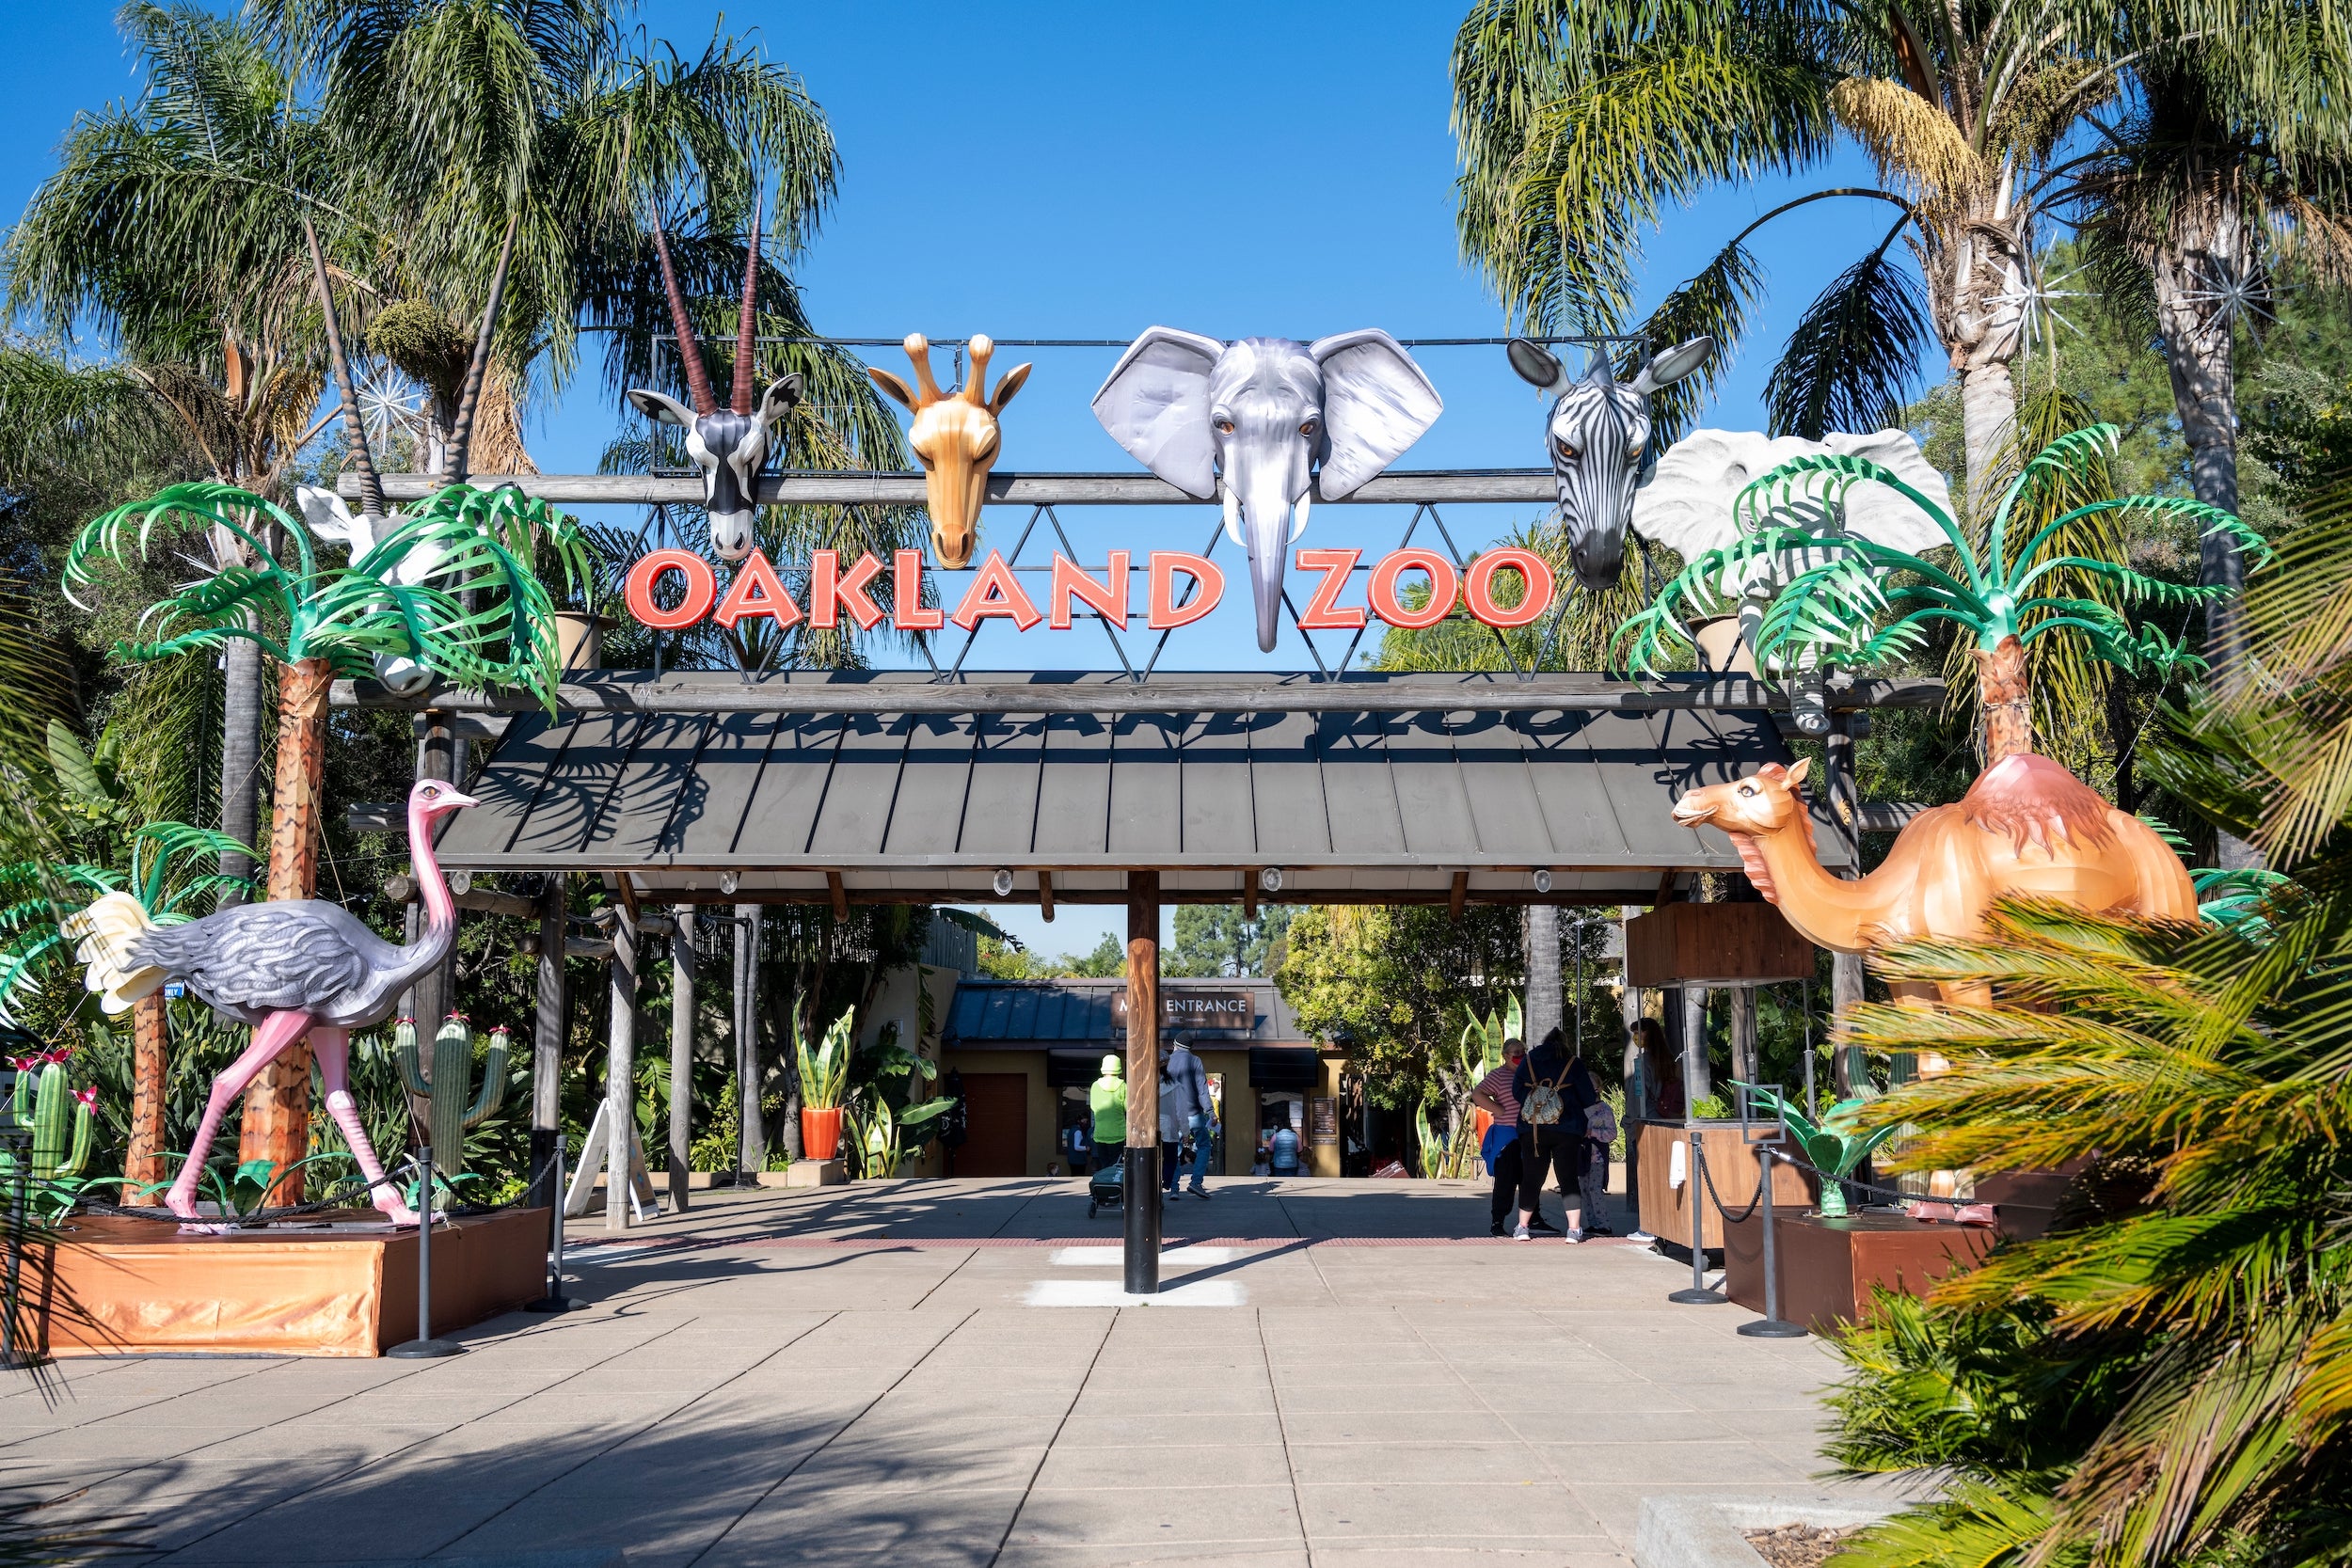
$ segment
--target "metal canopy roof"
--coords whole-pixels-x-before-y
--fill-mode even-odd
[[[446,869],[626,874],[634,891],[665,901],[988,901],[997,868],[1014,872],[1016,901],[1039,899],[1041,872],[1056,902],[1121,902],[1128,868],[1160,869],[1164,901],[1235,901],[1267,866],[1281,868],[1280,898],[1301,901],[1653,902],[1664,874],[1739,869],[1727,839],[1675,826],[1668,810],[1679,793],[1790,757],[1767,713],[1746,710],[1537,711],[1481,709],[1482,686],[1457,675],[1355,677],[1326,688],[1335,711],[1187,712],[1184,689],[1231,677],[1155,675],[1160,711],[1104,714],[1074,711],[1073,676],[1038,675],[1041,712],[592,711],[517,716],[470,787],[483,804],[456,816],[438,845]],[[1426,686],[1431,705],[1409,711],[1336,711],[1358,691],[1389,703]],[[875,685],[904,680],[910,696],[935,698],[943,688],[917,673],[852,676],[867,705]],[[671,676],[706,690],[714,709],[745,687],[734,675]],[[1535,891],[1536,869],[1552,873],[1551,893]],[[1027,677],[988,676],[993,693]]]

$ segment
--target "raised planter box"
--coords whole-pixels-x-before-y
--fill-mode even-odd
[[[1776,1123],[1726,1121],[1692,1123],[1642,1122],[1638,1144],[1640,1227],[1667,1243],[1688,1248],[1691,1239],[1690,1192],[1697,1177],[1690,1173],[1681,1186],[1671,1186],[1676,1147],[1687,1145],[1691,1126],[1698,1129],[1706,1166],[1723,1204],[1737,1212],[1756,1194],[1759,1161],[1755,1143],[1765,1140],[1779,1144]],[[1808,1207],[1813,1199],[1804,1174],[1782,1162],[1774,1162],[1774,1202],[1794,1210]],[[1713,1199],[1702,1197],[1702,1248],[1712,1251],[1725,1245],[1722,1217]]]
[[[369,1357],[417,1336],[417,1234],[355,1212],[317,1218],[343,1221],[329,1227],[268,1229],[218,1236],[182,1235],[168,1223],[114,1216],[78,1217],[61,1233],[43,1233],[25,1247],[24,1291],[37,1343],[51,1355],[195,1353]],[[433,1331],[437,1336],[461,1329],[544,1295],[550,1225],[548,1210],[533,1208],[444,1223],[433,1228]]]
[[[1777,1209],[1774,1219],[1781,1316],[1820,1332],[1867,1319],[1876,1287],[1917,1297],[1937,1279],[1979,1261],[1995,1242],[1991,1228],[1923,1222],[1889,1211],[1867,1210],[1840,1218],[1826,1218],[1796,1209]],[[1761,1212],[1727,1227],[1724,1247],[1725,1290],[1735,1303],[1760,1313],[1766,1309],[1762,1255],[1763,1224]]]

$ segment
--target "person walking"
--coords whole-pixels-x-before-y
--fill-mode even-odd
[[[1560,1029],[1554,1027],[1518,1066],[1511,1086],[1519,1113],[1523,1150],[1517,1240],[1532,1240],[1531,1223],[1540,1216],[1542,1189],[1548,1174],[1557,1181],[1566,1212],[1565,1240],[1571,1245],[1584,1241],[1581,1165],[1589,1135],[1585,1113],[1599,1098],[1581,1059],[1570,1056]]]
[[[1526,1053],[1523,1041],[1515,1036],[1504,1040],[1503,1064],[1486,1075],[1472,1090],[1471,1105],[1489,1114],[1491,1122],[1482,1141],[1481,1155],[1492,1178],[1490,1236],[1501,1237],[1509,1234],[1508,1218],[1519,1190],[1524,1150],[1520,1143],[1519,1106],[1511,1087],[1513,1079]],[[1533,1228],[1553,1229],[1538,1213],[1533,1223]]]
[[[1098,1172],[1123,1162],[1127,1133],[1127,1087],[1123,1079],[1123,1059],[1116,1053],[1106,1053],[1101,1060],[1101,1074],[1090,1087],[1089,1097],[1092,1121],[1092,1148],[1089,1172]]]
[[[1163,1196],[1170,1201],[1179,1196],[1181,1141],[1184,1133],[1184,1118],[1174,1102],[1175,1084],[1169,1070],[1171,1047],[1164,1041],[1159,1048],[1158,1129]]]
[[[1173,1108],[1179,1122],[1178,1137],[1189,1136],[1193,1145],[1189,1184],[1190,1195],[1200,1199],[1211,1196],[1204,1184],[1215,1138],[1216,1125],[1207,1074],[1198,1055],[1193,1052],[1191,1035],[1178,1035],[1166,1060],[1162,1104],[1164,1113]],[[1177,1163],[1168,1161],[1167,1189],[1173,1194],[1177,1185]]]

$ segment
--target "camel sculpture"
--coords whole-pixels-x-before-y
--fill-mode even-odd
[[[927,338],[914,333],[903,341],[918,386],[912,388],[898,376],[870,366],[867,373],[881,389],[914,415],[908,441],[926,470],[927,503],[932,525],[932,544],[937,564],[949,569],[963,569],[972,556],[988,476],[1001,450],[1000,415],[1027,378],[1032,366],[1025,362],[1003,374],[993,393],[986,393],[986,377],[994,345],[989,338],[977,335],[970,341],[971,373],[963,388],[944,393],[934,380]]]
[[[1981,773],[1959,802],[1923,811],[1904,828],[1883,863],[1867,877],[1849,881],[1831,876],[1819,863],[1810,817],[1798,792],[1810,763],[1769,764],[1753,777],[1689,791],[1673,806],[1674,820],[1685,827],[1713,826],[1729,834],[1751,881],[1803,936],[1818,945],[1849,954],[1921,939],[1981,938],[1991,903],[2007,895],[2056,899],[2091,911],[2183,921],[2197,919],[2196,892],[2177,855],[2144,822],[2113,807],[2058,763],[2037,753],[2007,755]],[[1983,1002],[1981,991],[1944,987],[1946,1002]],[[1897,985],[1898,1000],[1923,1004],[1928,987]]]
[[[126,1011],[135,1001],[175,979],[218,1012],[253,1027],[252,1044],[213,1085],[202,1122],[166,1202],[182,1220],[198,1221],[197,1188],[210,1148],[228,1107],[279,1054],[309,1035],[320,1068],[329,1109],[370,1186],[374,1206],[400,1227],[418,1223],[371,1147],[346,1083],[349,1034],[385,1022],[411,982],[444,958],[454,938],[456,909],[435,858],[431,823],[476,801],[441,780],[418,780],[408,797],[407,831],[426,916],[420,941],[403,946],[386,942],[338,904],[318,900],[277,900],[237,905],[187,924],[159,927],[129,893],[108,893],[65,924],[87,968],[86,984],[109,1014]],[[191,1223],[182,1228],[205,1232],[222,1227]]]

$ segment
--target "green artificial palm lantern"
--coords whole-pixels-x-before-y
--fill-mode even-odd
[[[1758,667],[1776,673],[1834,664],[1854,671],[1883,666],[1925,650],[1932,622],[1953,622],[1970,639],[1986,729],[1986,764],[2035,750],[2025,649],[2061,631],[2078,637],[2090,657],[2126,669],[2201,671],[2203,662],[2153,624],[2137,627],[2113,603],[2060,590],[2065,575],[2104,587],[2123,604],[2178,607],[2210,602],[2229,590],[2170,583],[2117,562],[2050,547],[2095,517],[2128,511],[2179,518],[2266,561],[2266,542],[2233,514],[2187,498],[2141,496],[2062,502],[2083,490],[2082,471],[2098,466],[2118,443],[2118,427],[2102,423],[2061,436],[2026,462],[2004,492],[1981,538],[1973,538],[1947,511],[1877,463],[1828,452],[1792,459],[1750,483],[1733,502],[1743,537],[1694,558],[1646,608],[1621,625],[1612,648],[1634,673],[1649,673],[1693,641],[1676,602],[1696,619],[1725,613],[1734,602],[1724,586],[1758,571],[1777,572],[1782,581],[1763,611],[1755,641]],[[1861,483],[1883,483],[1920,508],[1948,541],[1950,557],[1943,563],[1817,523],[1823,511],[1836,517],[1847,491]]]
[[[1860,1120],[1869,1102],[1860,1098],[1836,1101],[1817,1124],[1771,1088],[1741,1084],[1757,1104],[1777,1116],[1796,1141],[1806,1162],[1822,1175],[1819,1212],[1825,1218],[1846,1217],[1849,1213],[1842,1184],[1864,1161],[1899,1130],[1899,1123],[1887,1123],[1865,1133]]]

